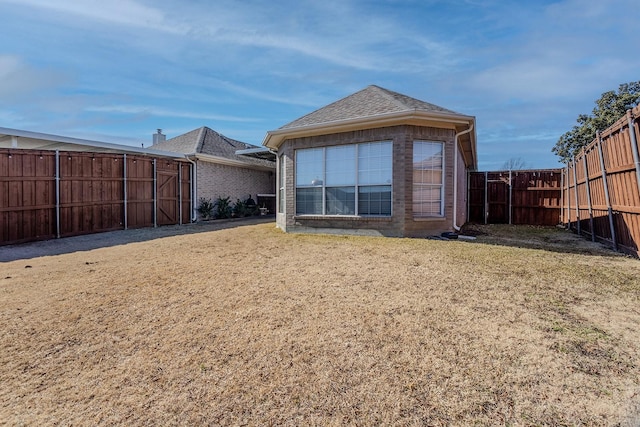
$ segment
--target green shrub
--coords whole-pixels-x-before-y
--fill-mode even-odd
[[[247,207],[246,202],[242,201],[238,198],[233,208],[233,212],[235,216],[240,218],[243,217],[247,216]]]
[[[214,203],[212,203],[211,199],[206,199],[202,197],[199,200],[199,205],[197,209],[197,211],[204,220],[208,219],[212,217],[213,215],[214,207]]]
[[[223,197],[218,197],[214,203],[215,207],[215,218],[219,219],[231,218],[232,209],[229,197],[221,198]]]

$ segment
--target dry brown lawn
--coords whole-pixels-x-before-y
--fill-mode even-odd
[[[561,230],[515,227],[476,227],[477,242],[284,234],[268,223],[168,237],[66,254],[0,263],[0,424],[21,425],[507,425],[633,426],[640,421],[640,261],[614,254]]]

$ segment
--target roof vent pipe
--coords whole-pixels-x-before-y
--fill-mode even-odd
[[[165,136],[162,132],[162,129],[157,129],[157,133],[155,134],[153,134],[153,145],[167,141],[166,140],[166,134]]]

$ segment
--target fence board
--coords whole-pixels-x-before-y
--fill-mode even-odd
[[[552,170],[507,171],[487,172],[471,172],[469,190],[469,222],[498,224],[503,223],[535,225],[556,225],[560,223],[562,190],[561,186],[562,174],[561,169]]]
[[[59,152],[59,198],[56,205],[56,153],[52,151],[42,151],[15,149],[0,149],[0,245],[54,238],[58,235],[68,236],[113,230],[125,228],[125,179],[127,192],[127,227],[134,228],[154,225],[154,159],[145,156],[99,153]],[[191,202],[191,179],[190,164],[171,159],[159,159],[161,189],[157,206],[160,225],[190,222]],[[124,172],[125,157],[127,162],[126,179]],[[179,183],[178,178],[180,167],[183,173]]]
[[[640,175],[637,169],[640,165],[635,164],[634,149],[638,150],[637,143],[640,135],[639,126],[640,107],[636,107],[601,134],[567,165],[564,192],[566,204],[572,205],[565,208],[570,213],[564,220],[567,227],[581,234],[591,236],[593,239],[609,243],[613,247],[635,256],[639,256],[640,232]],[[581,164],[587,162],[588,176],[581,172]],[[577,184],[572,178],[573,173],[578,177]],[[631,135],[632,131],[635,136],[636,148]],[[588,203],[590,199],[592,203],[590,211]],[[577,193],[577,202],[572,198]],[[609,199],[607,204],[606,191]]]
[[[32,151],[27,152],[3,150],[0,153],[0,175],[2,179],[0,183],[0,243],[7,241],[18,243],[33,240],[40,240],[55,237],[55,224],[51,223],[50,219],[54,218],[55,202],[55,154],[50,152]]]

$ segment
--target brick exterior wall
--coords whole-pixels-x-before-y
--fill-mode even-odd
[[[197,163],[197,199],[195,202],[197,207],[201,197],[214,201],[219,197],[229,197],[234,204],[237,199],[245,200],[249,195],[257,202],[257,194],[262,193],[271,194],[275,194],[275,171],[264,171],[213,163],[200,160]]]
[[[277,225],[285,231],[302,232],[330,232],[392,236],[424,237],[453,229],[454,130],[450,129],[404,125],[292,139],[284,141],[278,151],[279,161],[285,161],[285,212],[279,212],[276,217]],[[388,218],[299,216],[295,216],[295,150],[300,149],[379,141],[389,140],[393,142],[393,165],[392,216]],[[413,162],[413,140],[444,141],[445,176],[444,181],[445,188],[444,217],[414,219],[412,210]],[[466,215],[466,169],[463,162],[458,169],[458,219],[464,219],[461,214]]]

